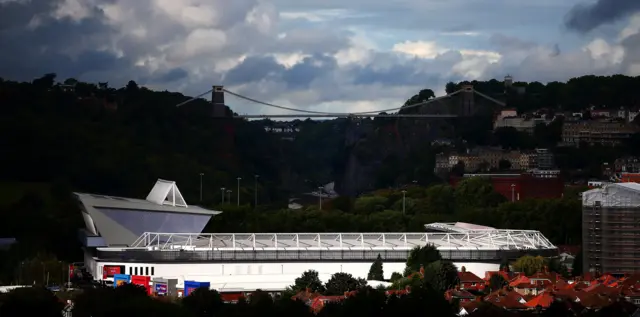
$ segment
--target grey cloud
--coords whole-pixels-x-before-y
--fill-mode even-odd
[[[296,89],[309,87],[310,84],[317,78],[325,74],[333,71],[337,69],[337,63],[335,58],[324,55],[315,55],[315,56],[304,58],[302,62],[295,65],[286,71],[283,75],[283,79],[289,87]]]
[[[625,48],[625,57],[623,63],[624,70],[636,65],[640,65],[640,33],[638,33],[628,37],[622,41],[621,45]]]
[[[452,32],[450,33],[459,32],[466,32],[475,30],[479,27],[471,23],[466,23],[464,24],[456,25],[445,27],[441,30],[444,32]]]
[[[76,22],[67,19],[57,20],[50,18],[48,10],[52,10],[58,1],[34,0],[25,4],[17,2],[11,2],[2,6],[0,10],[0,20],[5,23],[0,35],[0,72],[6,77],[23,80],[28,80],[47,72],[55,72],[62,76],[76,76],[84,72],[99,71],[126,65],[125,58],[118,58],[111,53],[94,50],[107,38],[99,36],[93,37],[87,35],[102,34],[110,28],[103,23],[104,16],[100,10],[94,8],[92,18]],[[93,49],[79,51],[74,57],[61,53],[77,46],[82,41]],[[28,29],[27,24],[34,18],[38,19],[42,25],[33,29]]]
[[[640,11],[640,1],[632,0],[600,0],[591,4],[578,4],[571,9],[566,16],[564,24],[568,28],[583,33],[588,32],[602,25],[612,23],[618,20],[629,16]]]
[[[181,68],[175,68],[165,72],[163,72],[157,75],[154,80],[159,83],[168,83],[173,82],[187,78],[189,74],[185,69]]]
[[[490,37],[490,43],[494,45],[501,51],[516,51],[529,50],[537,46],[537,44],[533,42],[527,41],[514,37],[509,36],[502,34],[495,34]]]
[[[255,82],[266,79],[277,77],[285,70],[284,66],[279,64],[272,56],[250,56],[242,60],[244,61],[227,72],[225,76],[225,84],[230,85],[238,85],[238,84]]]
[[[256,82],[266,80],[281,82],[291,89],[297,89],[308,88],[312,81],[320,77],[337,69],[337,64],[334,58],[326,55],[316,55],[306,58],[289,69],[280,64],[272,56],[254,56],[246,58],[243,62],[227,72],[224,81],[226,85],[233,85]]]

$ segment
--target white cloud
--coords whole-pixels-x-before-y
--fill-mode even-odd
[[[416,57],[423,58],[432,59],[441,54],[447,51],[447,49],[439,47],[435,42],[431,41],[403,41],[405,42],[394,44],[392,50],[395,52],[402,53]]]

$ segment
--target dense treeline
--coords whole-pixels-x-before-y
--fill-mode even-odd
[[[521,112],[531,111],[543,108],[559,111],[573,111],[580,112],[591,106],[607,109],[618,109],[622,107],[640,107],[640,93],[637,88],[640,84],[640,76],[634,77],[621,75],[601,76],[588,75],[569,79],[567,82],[552,82],[544,84],[539,82],[513,82],[512,89],[505,89],[504,81],[499,81],[494,79],[487,81],[477,81],[456,83],[447,83],[446,88],[447,93],[458,90],[464,84],[473,84],[475,89],[493,97],[502,96],[509,106],[515,108]],[[518,91],[520,86],[525,91]]]
[[[380,190],[357,198],[341,197],[324,202],[321,211],[317,205],[301,210],[255,210],[248,206],[217,206],[225,212],[212,219],[206,229],[210,232],[340,232],[360,231],[365,232],[424,232],[424,224],[434,222],[468,222],[502,228],[539,230],[555,244],[581,244],[581,203],[577,193],[585,188],[576,188],[566,192],[563,199],[545,199],[510,202],[500,195],[494,192],[492,186],[487,180],[480,178],[470,178],[462,181],[455,190],[450,185],[436,185],[428,187],[412,186],[406,188],[403,213],[403,192],[399,189]]]

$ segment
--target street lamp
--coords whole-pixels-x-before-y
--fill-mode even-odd
[[[404,217],[405,214],[405,206],[406,206],[405,202],[406,194],[406,190],[402,190],[402,196],[403,194],[402,201],[402,211]]]
[[[318,187],[319,193],[318,191],[319,195],[319,210],[322,210],[322,193],[323,187],[318,186],[320,187]]]
[[[237,180],[237,206],[239,206],[240,192],[240,182],[242,178],[238,177]]]
[[[230,199],[232,191],[231,190],[227,190],[228,200],[227,200],[229,204],[231,201]]]
[[[225,194],[225,189],[223,186],[221,189],[222,196],[221,199],[221,204],[224,204]]]
[[[515,200],[515,189],[516,185],[515,184],[511,184],[511,201],[514,202]]]
[[[260,176],[256,174],[255,176],[254,174],[254,209],[256,209],[258,205],[258,189],[257,185],[258,183],[258,179]]]
[[[203,177],[204,173],[200,173],[199,176],[200,174],[200,202],[202,202],[203,198]]]

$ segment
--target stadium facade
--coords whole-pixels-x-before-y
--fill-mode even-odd
[[[333,274],[339,272],[349,273],[356,277],[366,278],[372,262],[380,255],[383,260],[385,279],[395,272],[402,272],[409,253],[414,247],[432,244],[439,249],[443,257],[482,277],[486,271],[495,271],[505,259],[511,260],[526,254],[549,256],[557,254],[557,248],[538,231],[528,230],[504,230],[464,223],[434,223],[425,225],[426,232],[404,233],[201,233],[207,222],[220,212],[187,205],[174,182],[159,180],[145,200],[77,193],[86,226],[81,235],[85,250],[85,267],[98,280],[112,281],[115,274],[145,275],[154,278],[207,281],[215,288],[221,291],[253,290],[258,289],[278,291],[293,283],[304,271],[311,269],[318,271],[321,279],[325,281]]]

